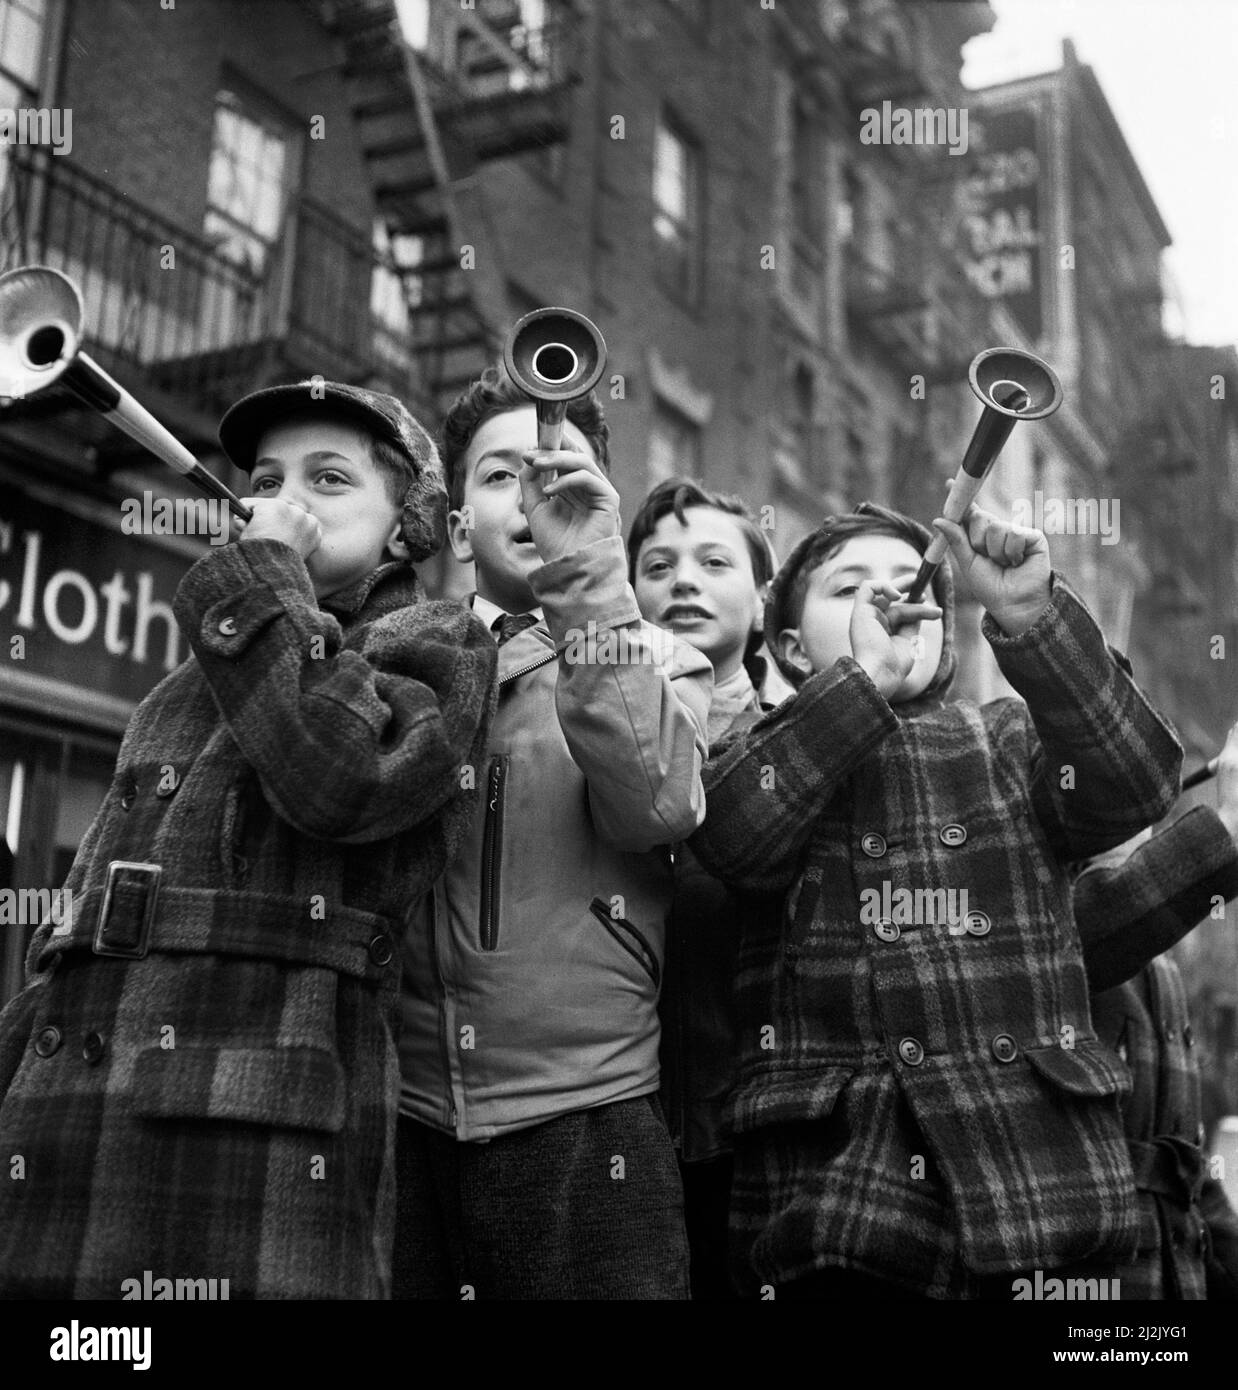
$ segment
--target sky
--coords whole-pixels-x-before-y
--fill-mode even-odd
[[[964,50],[963,84],[975,87],[1060,68],[1062,37],[1073,38],[1079,60],[1092,67],[1172,237],[1165,263],[1182,304],[1181,331],[1190,343],[1238,344],[1238,0],[989,0],[999,19],[992,33],[973,39]]]

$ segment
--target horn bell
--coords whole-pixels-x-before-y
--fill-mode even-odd
[[[507,372],[519,387],[535,401],[567,401],[589,393],[600,379],[606,362],[606,343],[596,325],[584,315],[562,307],[544,307],[524,315],[513,327],[504,343],[503,356]]]
[[[972,390],[985,406],[1014,419],[1024,420],[1044,418],[1057,410],[1064,399],[1061,385],[1053,369],[1039,357],[1020,349],[994,348],[980,352],[970,364],[969,381]]]
[[[0,275],[0,400],[9,401],[25,398],[54,383],[75,359],[80,346],[84,308],[78,288],[67,276],[49,267],[27,265]]]

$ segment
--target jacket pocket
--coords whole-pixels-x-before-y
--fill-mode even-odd
[[[726,1118],[732,1133],[742,1133],[780,1124],[825,1119],[832,1113],[839,1096],[854,1072],[850,1067],[825,1067],[797,1076],[768,1077],[763,1075],[747,1079],[735,1088],[726,1107]]]
[[[1052,1045],[1025,1049],[1025,1055],[1036,1073],[1059,1089],[1072,1095],[1102,1097],[1125,1094],[1131,1087],[1131,1074],[1126,1064],[1115,1052],[1096,1040],[1077,1041],[1073,1048]]]
[[[627,919],[613,917],[605,901],[598,896],[590,901],[589,910],[618,944],[642,966],[656,987],[660,988],[661,967],[656,954],[648,940],[640,930]]]
[[[143,1050],[136,1060],[132,1090],[134,1114],[152,1119],[215,1119],[335,1133],[344,1128],[346,1074],[336,1054],[329,1049],[311,1046],[269,1047],[178,1047],[168,1051],[154,1045]]]
[[[480,946],[483,951],[497,950],[500,908],[500,889],[504,808],[508,759],[504,756],[497,756],[491,760],[488,774],[486,811],[483,835],[480,894]]]

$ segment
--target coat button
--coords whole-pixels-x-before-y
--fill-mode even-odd
[[[862,836],[860,844],[864,854],[872,858],[881,858],[887,853],[887,843],[883,836],[873,831]]]
[[[49,1058],[59,1049],[62,1043],[62,1034],[58,1028],[50,1025],[39,1031],[34,1046],[34,1051],[40,1058]]]
[[[120,805],[125,812],[129,811],[135,802],[138,788],[135,780],[131,776],[124,785],[122,792]]]
[[[232,617],[226,617],[218,622],[218,632],[223,635],[228,636],[236,635],[236,620]]]
[[[890,919],[882,918],[875,923],[873,929],[876,936],[884,942],[893,942],[898,940],[901,934],[900,927]]]
[[[156,798],[166,798],[173,796],[180,783],[180,777],[174,768],[166,767],[161,770],[159,783],[156,789]]]
[[[372,961],[379,966],[384,966],[390,963],[393,958],[393,952],[390,937],[385,934],[381,934],[376,936],[369,942],[368,951]]]
[[[961,825],[952,823],[943,827],[939,833],[939,837],[942,843],[951,847],[956,847],[963,844],[967,837],[967,830]]]
[[[916,1067],[922,1063],[925,1055],[923,1047],[915,1038],[908,1037],[901,1039],[898,1045],[898,1052],[902,1061],[909,1066]]]
[[[987,914],[978,910],[972,910],[967,913],[964,919],[965,930],[970,934],[977,937],[986,936],[991,930],[991,921]]]
[[[1169,1017],[1163,1020],[1163,1029],[1164,1037],[1167,1042],[1173,1042],[1176,1036],[1176,1032]]]
[[[92,1032],[84,1036],[82,1044],[82,1057],[89,1064],[97,1064],[103,1056],[105,1048],[104,1040],[98,1032]]]
[[[1188,1048],[1194,1047],[1194,1039],[1192,1027],[1188,1021],[1184,1026],[1182,1032],[1183,1041]]]
[[[997,1061],[1003,1063],[1010,1063],[1016,1058],[1018,1051],[1017,1045],[1012,1037],[1006,1034],[1000,1034],[993,1038],[991,1046],[992,1054]]]

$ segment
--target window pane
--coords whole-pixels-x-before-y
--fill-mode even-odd
[[[673,407],[660,400],[655,403],[655,412],[650,438],[648,461],[649,485],[653,485],[673,476],[698,476],[701,470],[701,433],[699,427]]]
[[[36,85],[41,48],[41,24],[37,19],[16,8],[9,8],[0,49],[0,61],[20,78],[31,85]]]
[[[685,147],[666,127],[660,127],[657,132],[655,147],[654,182],[654,196],[657,207],[682,220],[687,216],[687,164]]]
[[[222,254],[261,273],[266,263],[269,249],[280,234],[288,196],[289,141],[268,117],[245,112],[236,93],[226,89],[218,92],[214,133],[214,144],[208,176],[208,211],[205,223],[206,234],[214,239]]]

